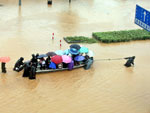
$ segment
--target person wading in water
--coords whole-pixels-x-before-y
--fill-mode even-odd
[[[124,59],[128,59],[126,63],[125,62],[124,66],[129,67],[134,66],[134,62],[135,56],[131,56],[133,57],[127,57]]]

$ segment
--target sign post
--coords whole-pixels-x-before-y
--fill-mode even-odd
[[[21,6],[21,0],[19,0],[19,6]]]
[[[135,18],[135,24],[139,25],[141,27],[146,30],[150,32],[150,12],[143,8],[138,5],[136,5],[136,9]]]

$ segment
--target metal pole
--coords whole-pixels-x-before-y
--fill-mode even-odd
[[[71,3],[71,0],[69,0],[69,3]]]
[[[19,6],[21,6],[21,0],[19,0]]]

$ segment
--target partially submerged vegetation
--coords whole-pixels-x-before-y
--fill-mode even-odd
[[[150,33],[144,30],[136,29],[138,30],[129,30],[119,31],[103,32],[96,32],[92,34],[94,38],[95,38],[100,41],[105,43],[118,42],[124,42],[134,40],[143,40],[150,39]]]
[[[125,42],[133,40],[143,40],[150,39],[150,33],[144,30],[138,29],[136,30],[128,30],[118,31],[102,32],[96,32],[92,33],[93,38],[90,38],[82,36],[69,36],[63,39],[68,43],[95,43],[99,41],[105,43],[121,42]]]
[[[96,43],[97,41],[97,40],[93,38],[89,38],[84,36],[67,36],[69,37],[65,37],[64,40],[68,43]]]

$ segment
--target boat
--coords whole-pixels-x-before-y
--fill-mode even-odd
[[[68,68],[54,69],[46,69],[42,70],[39,68],[37,68],[36,71],[36,73],[41,73],[54,72],[61,71],[68,70]],[[85,64],[79,64],[81,65],[74,66],[73,69],[80,68],[85,66]]]
[[[29,79],[34,79],[36,78],[36,74],[41,73],[55,72],[60,71],[69,70],[69,69],[68,67],[64,68],[65,67],[53,69],[48,68],[47,70],[47,68],[43,69],[41,69],[39,63],[37,66],[29,64],[31,63],[31,61],[27,61],[22,64],[24,65],[18,65],[18,66],[16,69],[14,66],[14,71],[20,72],[20,71],[24,70],[23,75],[23,77],[29,77]],[[75,64],[71,70],[73,70],[79,68],[84,68],[86,70],[90,69],[91,65],[92,65],[94,60],[92,59],[94,58],[89,58],[88,60],[84,62],[80,62],[80,64],[76,65]]]
[[[71,46],[70,44],[70,49],[64,50],[66,51],[59,50],[55,52],[49,52],[45,54],[35,54],[37,55],[32,54],[32,59],[28,61],[24,62],[23,63],[24,58],[22,57],[19,58],[14,67],[14,71],[20,72],[18,71],[24,70],[23,75],[23,77],[29,77],[29,79],[35,79],[37,73],[43,73],[54,72],[66,70],[72,70],[78,68],[83,68],[86,70],[90,69],[91,65],[92,65],[94,60],[93,58],[93,54],[92,52],[87,49],[89,48],[84,47],[80,47],[80,45],[76,44],[72,44]],[[86,53],[84,56],[83,53]],[[43,58],[46,57],[46,60]]]

